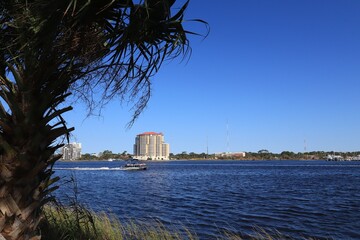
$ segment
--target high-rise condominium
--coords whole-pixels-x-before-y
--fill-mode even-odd
[[[77,143],[73,142],[75,143],[64,144],[66,145],[62,148],[62,159],[65,160],[70,161],[79,159],[81,156],[81,150],[82,148],[81,143]]]
[[[138,134],[135,139],[134,150],[134,158],[141,160],[168,160],[169,158],[170,149],[169,144],[165,143],[164,142],[164,136],[162,133],[150,132],[144,132],[146,133]]]

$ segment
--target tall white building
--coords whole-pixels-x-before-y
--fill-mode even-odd
[[[75,143],[70,143],[65,145],[62,149],[62,160],[72,161],[75,160],[79,159],[81,156],[81,152],[82,148],[81,143],[79,143],[73,142]]]
[[[135,139],[134,150],[134,158],[141,160],[167,160],[169,159],[170,149],[169,144],[165,143],[164,140],[164,136],[162,133],[150,132],[144,132],[146,133],[138,134]]]

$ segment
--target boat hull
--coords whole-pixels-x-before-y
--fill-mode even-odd
[[[145,170],[147,169],[147,165],[142,163],[143,164],[127,164],[122,167],[124,171],[125,170],[133,171],[136,170]]]

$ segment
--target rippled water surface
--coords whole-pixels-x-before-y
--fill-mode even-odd
[[[310,237],[341,239],[360,239],[360,162],[293,161],[188,161],[148,162],[148,171],[122,171],[119,167],[125,162],[116,161],[112,162],[59,162],[56,166],[56,174],[68,179],[75,176],[79,190],[79,200],[96,211],[106,211],[115,213],[122,219],[132,218],[146,220],[158,219],[166,225],[173,226],[184,225],[197,233],[200,239],[214,239],[222,230],[230,230],[238,233],[250,234],[255,226],[267,229],[275,229],[294,238]],[[69,188],[64,186],[56,193],[62,198],[69,193]]]

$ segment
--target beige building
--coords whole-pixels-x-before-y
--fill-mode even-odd
[[[230,158],[245,157],[246,155],[246,153],[244,152],[223,152],[221,153],[215,153],[215,157],[232,157]]]
[[[169,144],[165,143],[164,142],[164,136],[162,133],[150,132],[144,132],[146,133],[138,134],[135,139],[134,150],[134,157],[135,159],[144,160],[167,160],[169,159],[170,149]]]
[[[71,161],[79,159],[81,157],[81,153],[82,147],[81,143],[77,143],[75,142],[73,143],[65,144],[63,148],[62,149],[62,160]]]

